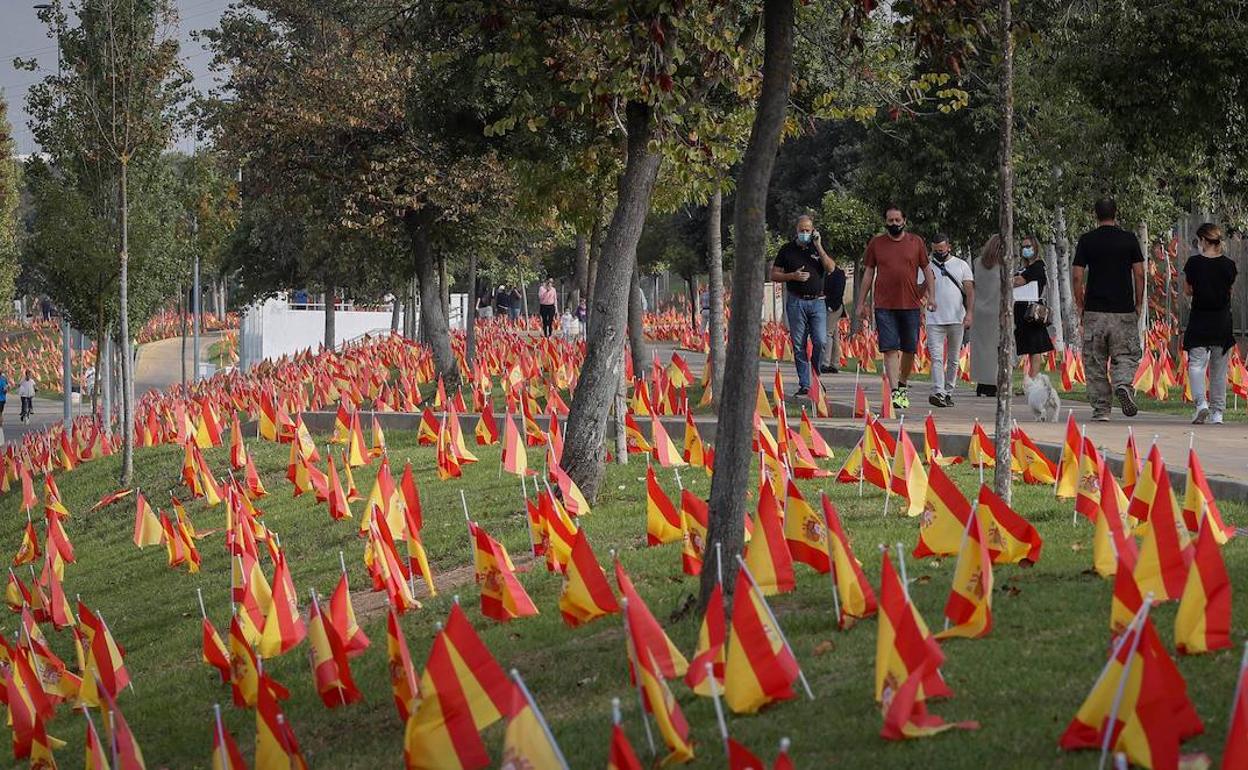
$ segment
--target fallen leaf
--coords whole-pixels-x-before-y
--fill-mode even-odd
[[[817,656],[821,656],[831,652],[836,648],[832,640],[824,640],[815,646],[813,653]]]
[[[918,584],[925,584],[931,581],[932,576],[928,575],[921,575],[915,578],[914,582]]]
[[[1071,550],[1077,552],[1083,550],[1084,546],[1081,542],[1076,542],[1071,544]]]
[[[1005,593],[1009,596],[1013,597],[1021,594],[1021,589],[1013,585],[1006,585],[1004,588]]]

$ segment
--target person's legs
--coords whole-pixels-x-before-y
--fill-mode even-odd
[[[806,353],[805,344],[807,333],[807,317],[802,306],[802,300],[791,293],[786,292],[785,307],[785,314],[789,329],[799,389],[808,389],[810,384],[809,375],[809,360]]]
[[[1219,347],[1211,348],[1209,372],[1209,402],[1211,410],[1214,414],[1220,415],[1226,410],[1226,397],[1227,375],[1229,363],[1229,350]]]
[[[1188,350],[1188,379],[1198,417],[1202,410],[1208,410],[1209,402],[1206,386],[1206,375],[1210,361],[1210,349],[1206,347],[1196,347]]]
[[[1113,391],[1117,397],[1124,416],[1131,417],[1137,413],[1134,397],[1133,378],[1138,368],[1141,354],[1141,349],[1137,319],[1134,313],[1107,314],[1112,320],[1109,355]]]
[[[1108,314],[1097,312],[1084,312],[1083,317],[1083,351],[1086,366],[1087,394],[1093,417],[1108,416],[1111,408],[1110,399],[1111,392],[1108,373],[1110,344],[1107,327],[1109,323]]]
[[[945,346],[951,325],[941,324],[928,324],[927,329],[927,347],[931,361],[931,376],[932,380],[931,395],[939,400],[945,391]]]
[[[944,383],[945,387],[944,392],[946,399],[950,397],[956,386],[958,374],[958,363],[965,332],[962,323],[948,325],[947,338],[948,343],[946,353]],[[946,405],[951,405],[951,401],[946,400]]]
[[[897,319],[897,324],[899,339],[899,346],[902,354],[900,358],[900,384],[908,383],[909,377],[913,370],[915,355],[917,351],[919,332],[919,309],[907,309],[893,311]]]
[[[802,300],[806,316],[806,326],[811,342],[811,351],[808,369],[814,369],[814,376],[818,376],[818,367],[824,356],[824,352],[827,347],[826,335],[827,327],[827,317],[826,305],[822,297],[811,300]]]
[[[895,390],[898,386],[898,377],[901,353],[899,331],[897,327],[897,323],[892,311],[876,309],[874,313],[878,339],[878,345],[884,361],[885,374],[889,382],[889,386]]]
[[[840,358],[839,321],[844,314],[844,306],[838,309],[826,311],[826,342],[824,348],[824,354],[821,361],[822,367],[838,367]]]

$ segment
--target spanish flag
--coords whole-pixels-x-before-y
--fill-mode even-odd
[[[561,495],[564,507],[570,516],[577,517],[590,513],[590,507],[585,497],[577,485],[565,471],[558,465],[553,465],[551,471],[554,475],[554,479]]]
[[[898,431],[898,449],[894,456],[891,471],[890,487],[892,492],[906,498],[909,502],[905,513],[909,516],[918,516],[923,513],[928,479],[923,467],[921,457],[903,428]]]
[[[629,631],[634,649],[647,660],[653,660],[661,677],[671,679],[686,676],[689,664],[677,647],[672,643],[635,588],[617,556],[614,565],[617,587],[622,597],[626,602],[625,609]]]
[[[362,696],[352,677],[344,643],[336,628],[326,618],[322,612],[317,598],[313,596],[310,611],[308,637],[310,648],[310,657],[317,691],[325,706],[335,708],[359,701]]]
[[[872,616],[877,612],[876,596],[863,571],[861,564],[853,552],[850,540],[846,534],[838,513],[828,496],[824,494],[821,501],[825,522],[834,579],[839,602],[840,615],[837,625],[842,629],[849,629],[860,619]]]
[[[1011,434],[1012,454],[1012,464],[1016,464],[1024,482],[1030,484],[1052,484],[1056,482],[1057,465],[1047,457],[1027,434],[1016,424]]]
[[[18,566],[25,564],[32,564],[42,556],[43,551],[39,543],[39,536],[32,522],[29,518],[23,533],[23,538],[18,550],[13,559],[12,564]],[[160,542],[158,537],[156,543]]]
[[[924,507],[919,523],[919,537],[911,556],[917,558],[952,555],[958,552],[971,512],[971,505],[936,462],[930,466]]]
[[[219,634],[209,619],[205,615],[202,619],[202,646],[201,659],[204,664],[214,667],[220,675],[222,684],[229,683],[231,675],[231,666],[229,653]]]
[[[987,635],[992,626],[992,598],[993,576],[986,540],[986,533],[982,519],[973,511],[967,524],[954,573],[952,588],[944,610],[947,625],[946,629],[936,635],[937,640],[952,637],[979,638]]]
[[[567,765],[537,706],[521,688],[517,686],[513,711],[507,720],[500,766],[504,768],[549,768],[553,770],[567,770]]]
[[[1128,501],[1103,461],[1100,465],[1100,488],[1103,492],[1100,503],[1097,507],[1097,516],[1093,544],[1094,569],[1103,577],[1113,576],[1120,567],[1131,573],[1134,569],[1138,554],[1135,540],[1127,534],[1129,525],[1126,513]]]
[[[255,706],[258,692],[258,664],[254,649],[245,636],[239,616],[236,614],[231,621],[229,636],[230,681],[234,705],[239,708],[250,708]]]
[[[421,419],[418,426],[418,443],[422,446],[432,446],[436,444],[438,440],[438,435],[441,429],[441,424],[428,406],[422,412]]]
[[[924,428],[924,456],[929,465],[937,465],[944,466],[962,463],[964,459],[960,456],[947,457],[941,454],[938,434],[933,416],[929,413],[926,417]]]
[[[405,765],[410,770],[445,770],[449,768],[475,768],[488,766],[491,762],[479,734],[481,730],[510,715],[515,706],[514,685],[477,635],[458,605],[452,605],[445,627],[435,637],[419,686],[421,698],[415,712],[406,722],[404,743]]]
[[[585,535],[584,530],[577,529],[564,577],[563,586],[559,601],[559,608],[565,623],[573,628],[601,617],[619,612],[619,606],[604,573]]]
[[[907,590],[893,567],[888,551],[882,552],[880,604],[875,666],[875,699],[886,707],[903,684],[912,676],[922,677],[915,697],[918,702],[934,697],[951,697],[952,692],[945,683],[938,669],[944,661],[944,653],[909,598]]]
[[[994,445],[987,435],[980,423],[976,419],[968,446],[967,459],[972,467],[994,468],[996,463]]]
[[[1231,616],[1231,585],[1217,540],[1212,518],[1206,518],[1197,538],[1193,557],[1175,620],[1175,641],[1178,654],[1191,654],[1211,652],[1231,646],[1230,636]]]
[[[638,758],[621,726],[617,723],[613,725],[607,765],[607,770],[643,770],[643,766]]]
[[[1128,434],[1123,459],[1122,479],[1120,485],[1125,495],[1129,498],[1133,495],[1134,488],[1141,472],[1139,456],[1132,429],[1128,426]]]
[[[709,597],[700,627],[697,646],[685,678],[686,685],[697,694],[704,697],[712,697],[713,693],[707,675],[707,664],[711,665],[717,691],[722,691],[725,672],[726,623],[724,611],[724,600],[721,583],[716,582]]]
[[[708,521],[707,503],[687,489],[681,491],[681,515],[683,531],[682,562],[682,569],[685,574],[693,576],[700,575],[704,563]]]
[[[273,682],[267,674],[261,674],[256,705],[257,725],[255,767],[276,770],[307,770],[307,765],[288,719],[284,714],[274,693]]]
[[[790,591],[796,587],[791,554],[784,536],[784,524],[778,502],[770,482],[764,482],[760,490],[753,537],[745,548],[745,563],[757,581],[761,592],[765,595],[773,595]]]
[[[1095,523],[1097,510],[1099,509],[1102,492],[1100,484],[1101,470],[1103,462],[1090,439],[1085,438],[1083,447],[1080,454],[1077,490],[1074,507],[1077,512],[1085,516],[1090,522]]]
[[[1174,509],[1168,474],[1163,472],[1156,477],[1157,487],[1148,516],[1148,526],[1140,545],[1139,557],[1134,570],[1134,577],[1142,592],[1147,593],[1152,592],[1157,602],[1180,598],[1186,583],[1190,558],[1190,545],[1187,538],[1186,528]]]
[[[389,608],[387,620],[387,650],[390,676],[393,698],[400,718],[405,724],[413,713],[420,700],[419,687],[407,645],[394,608]]]
[[[682,467],[688,465],[657,417],[652,417],[651,421],[653,444],[651,452],[657,462],[664,468],[673,467]]]
[[[1174,663],[1166,652],[1146,611],[1142,610],[1128,630],[1117,642],[1109,661],[1102,670],[1092,689],[1058,742],[1063,750],[1087,749],[1102,750],[1107,726],[1111,729],[1109,747],[1111,753],[1124,753],[1132,764],[1150,768],[1178,768],[1179,742],[1203,731],[1203,726],[1187,695],[1186,684]],[[1115,705],[1117,710],[1113,724],[1108,724]]]
[[[802,496],[794,481],[790,479],[787,484],[784,523],[784,534],[788,548],[793,560],[807,564],[818,572],[826,574],[830,568],[827,536],[823,519]]]
[[[634,418],[632,411],[625,414],[625,427],[627,448],[629,454],[647,453],[652,450],[652,446],[641,431]]]
[[[797,663],[780,630],[773,622],[761,591],[751,582],[745,568],[738,570],[734,594],[731,630],[728,642],[724,674],[724,698],[730,709],[736,713],[754,713],[764,706],[777,701],[790,699],[795,696],[792,686],[799,676]]]
[[[1143,468],[1136,482],[1128,510],[1130,516],[1140,522],[1145,522],[1148,518],[1153,507],[1161,476],[1168,476],[1165,464],[1155,441],[1150,448]],[[1177,508],[1177,499],[1173,502]]]
[[[211,766],[212,770],[244,770],[247,766],[237,745],[232,735],[224,726],[220,717],[220,707],[213,705],[216,711]],[[99,737],[95,734],[94,739],[97,749],[101,751],[101,758],[103,757],[102,749],[99,745]],[[92,751],[91,744],[91,735],[88,735],[88,752]],[[98,769],[91,766],[92,761],[88,760],[87,768]],[[94,726],[89,724],[89,730],[94,734]],[[100,765],[100,770],[108,765]]]
[[[284,553],[279,550],[274,570],[272,601],[267,612],[258,650],[264,657],[269,658],[285,653],[300,643],[306,635],[307,630],[298,608],[297,596]]]
[[[1185,524],[1190,532],[1198,532],[1202,527],[1202,521],[1207,519],[1213,537],[1218,545],[1222,545],[1235,535],[1235,528],[1224,523],[1215,499],[1194,449],[1189,449],[1186,488],[1182,511]]]
[[[881,422],[870,416],[866,422],[862,444],[862,467],[861,472],[865,480],[883,490],[889,489],[892,457],[896,450],[895,441],[883,426]]]
[[[681,518],[671,501],[659,484],[652,466],[648,466],[646,478],[647,502],[647,545],[652,546],[679,541],[684,537]]]
[[[506,622],[512,619],[539,614],[538,610],[516,576],[514,567],[503,545],[488,535],[479,525],[471,524],[470,528],[474,539],[474,556],[476,579],[480,586],[482,614],[497,621]]]
[[[691,760],[694,755],[688,724],[660,671],[652,653],[644,648],[634,648],[636,659],[633,668],[641,684],[644,706],[654,717],[660,733],[670,753],[661,761],[661,765],[680,764]]]
[[[1083,435],[1075,422],[1072,410],[1068,415],[1063,447],[1058,466],[1058,478],[1056,488],[1056,494],[1058,498],[1068,499],[1076,497],[1078,490],[1080,467],[1080,456],[1083,443]]]
[[[494,445],[498,443],[498,431],[491,407],[487,402],[481,411],[480,416],[474,430],[474,434],[476,442],[479,446]]]
[[[505,471],[520,476],[525,476],[529,475],[526,450],[515,424],[512,414],[508,412],[505,419],[502,455],[502,464]]]
[[[694,421],[692,412],[686,412],[686,422],[683,443],[683,455],[685,462],[695,467],[705,467],[705,460],[704,443]]]
[[[1222,769],[1229,770],[1236,768],[1248,767],[1248,677],[1245,673],[1246,669],[1241,665],[1236,687],[1234,701],[1222,755]]]

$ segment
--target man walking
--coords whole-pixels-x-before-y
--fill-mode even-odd
[[[771,270],[771,281],[787,283],[785,312],[790,334],[799,386],[794,396],[803,398],[809,395],[812,359],[817,366],[822,358],[827,322],[823,287],[825,274],[835,269],[835,264],[822,247],[811,217],[804,215],[797,220],[795,238],[779,249]],[[811,342],[811,356],[807,357],[806,346],[808,338]]]
[[[1145,299],[1143,255],[1136,237],[1117,226],[1117,209],[1115,200],[1107,197],[1097,201],[1093,209],[1099,226],[1080,237],[1072,263],[1073,294],[1082,322],[1082,340],[1087,376],[1087,391],[1094,421],[1108,421],[1111,410],[1111,389],[1124,416],[1131,417],[1139,412],[1134,397],[1133,381],[1141,355],[1138,319]]]
[[[931,313],[939,308],[929,289],[935,284],[926,248],[921,237],[905,231],[905,216],[900,207],[893,205],[885,210],[886,233],[873,237],[867,245],[864,257],[864,268],[856,304],[858,317],[865,324],[870,323],[873,307],[865,299],[869,290],[873,295],[875,324],[877,328],[879,347],[883,355],[886,375],[892,387],[891,400],[893,407],[903,409],[909,406],[907,382],[917,349],[920,309],[925,307]],[[917,279],[921,270],[924,280],[921,285]]]
[[[948,235],[938,234],[932,239],[930,257],[935,284],[929,294],[934,297],[937,310],[926,311],[927,345],[931,360],[932,391],[928,402],[935,407],[953,407],[952,393],[956,383],[959,356],[965,331],[970,328],[973,320],[974,287],[973,272],[968,263],[952,254]]]
[[[827,336],[821,370],[825,373],[837,373],[841,354],[839,323],[845,314],[844,293],[846,286],[846,274],[833,260],[834,269],[824,277],[824,292],[827,321]]]

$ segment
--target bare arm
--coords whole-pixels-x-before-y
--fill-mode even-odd
[[[934,274],[929,261],[928,265],[924,265],[923,270],[925,278],[924,291],[924,302],[927,306],[929,310],[936,310],[935,293],[935,281]]]
[[[964,320],[964,325],[967,329],[972,325],[973,321],[974,293],[974,282],[971,280],[965,280],[962,284],[966,297],[966,312]]]
[[[770,276],[773,282],[787,282],[793,280],[796,274],[785,271],[778,266],[772,265]]]
[[[1144,262],[1134,264],[1132,270],[1135,295],[1135,311],[1137,315],[1141,313],[1145,299],[1144,286]]]
[[[1029,282],[1020,275],[1015,275],[1013,279],[1012,285],[1016,287],[1020,287]]]
[[[1072,288],[1072,292],[1076,307],[1079,313],[1082,314],[1084,310],[1085,298],[1085,289],[1084,284],[1085,268],[1082,266],[1075,265],[1071,267]]]
[[[875,266],[866,266],[863,270],[857,292],[857,297],[855,303],[855,311],[861,318],[866,318],[869,312],[868,306],[866,303],[866,295],[873,283],[875,275]]]

